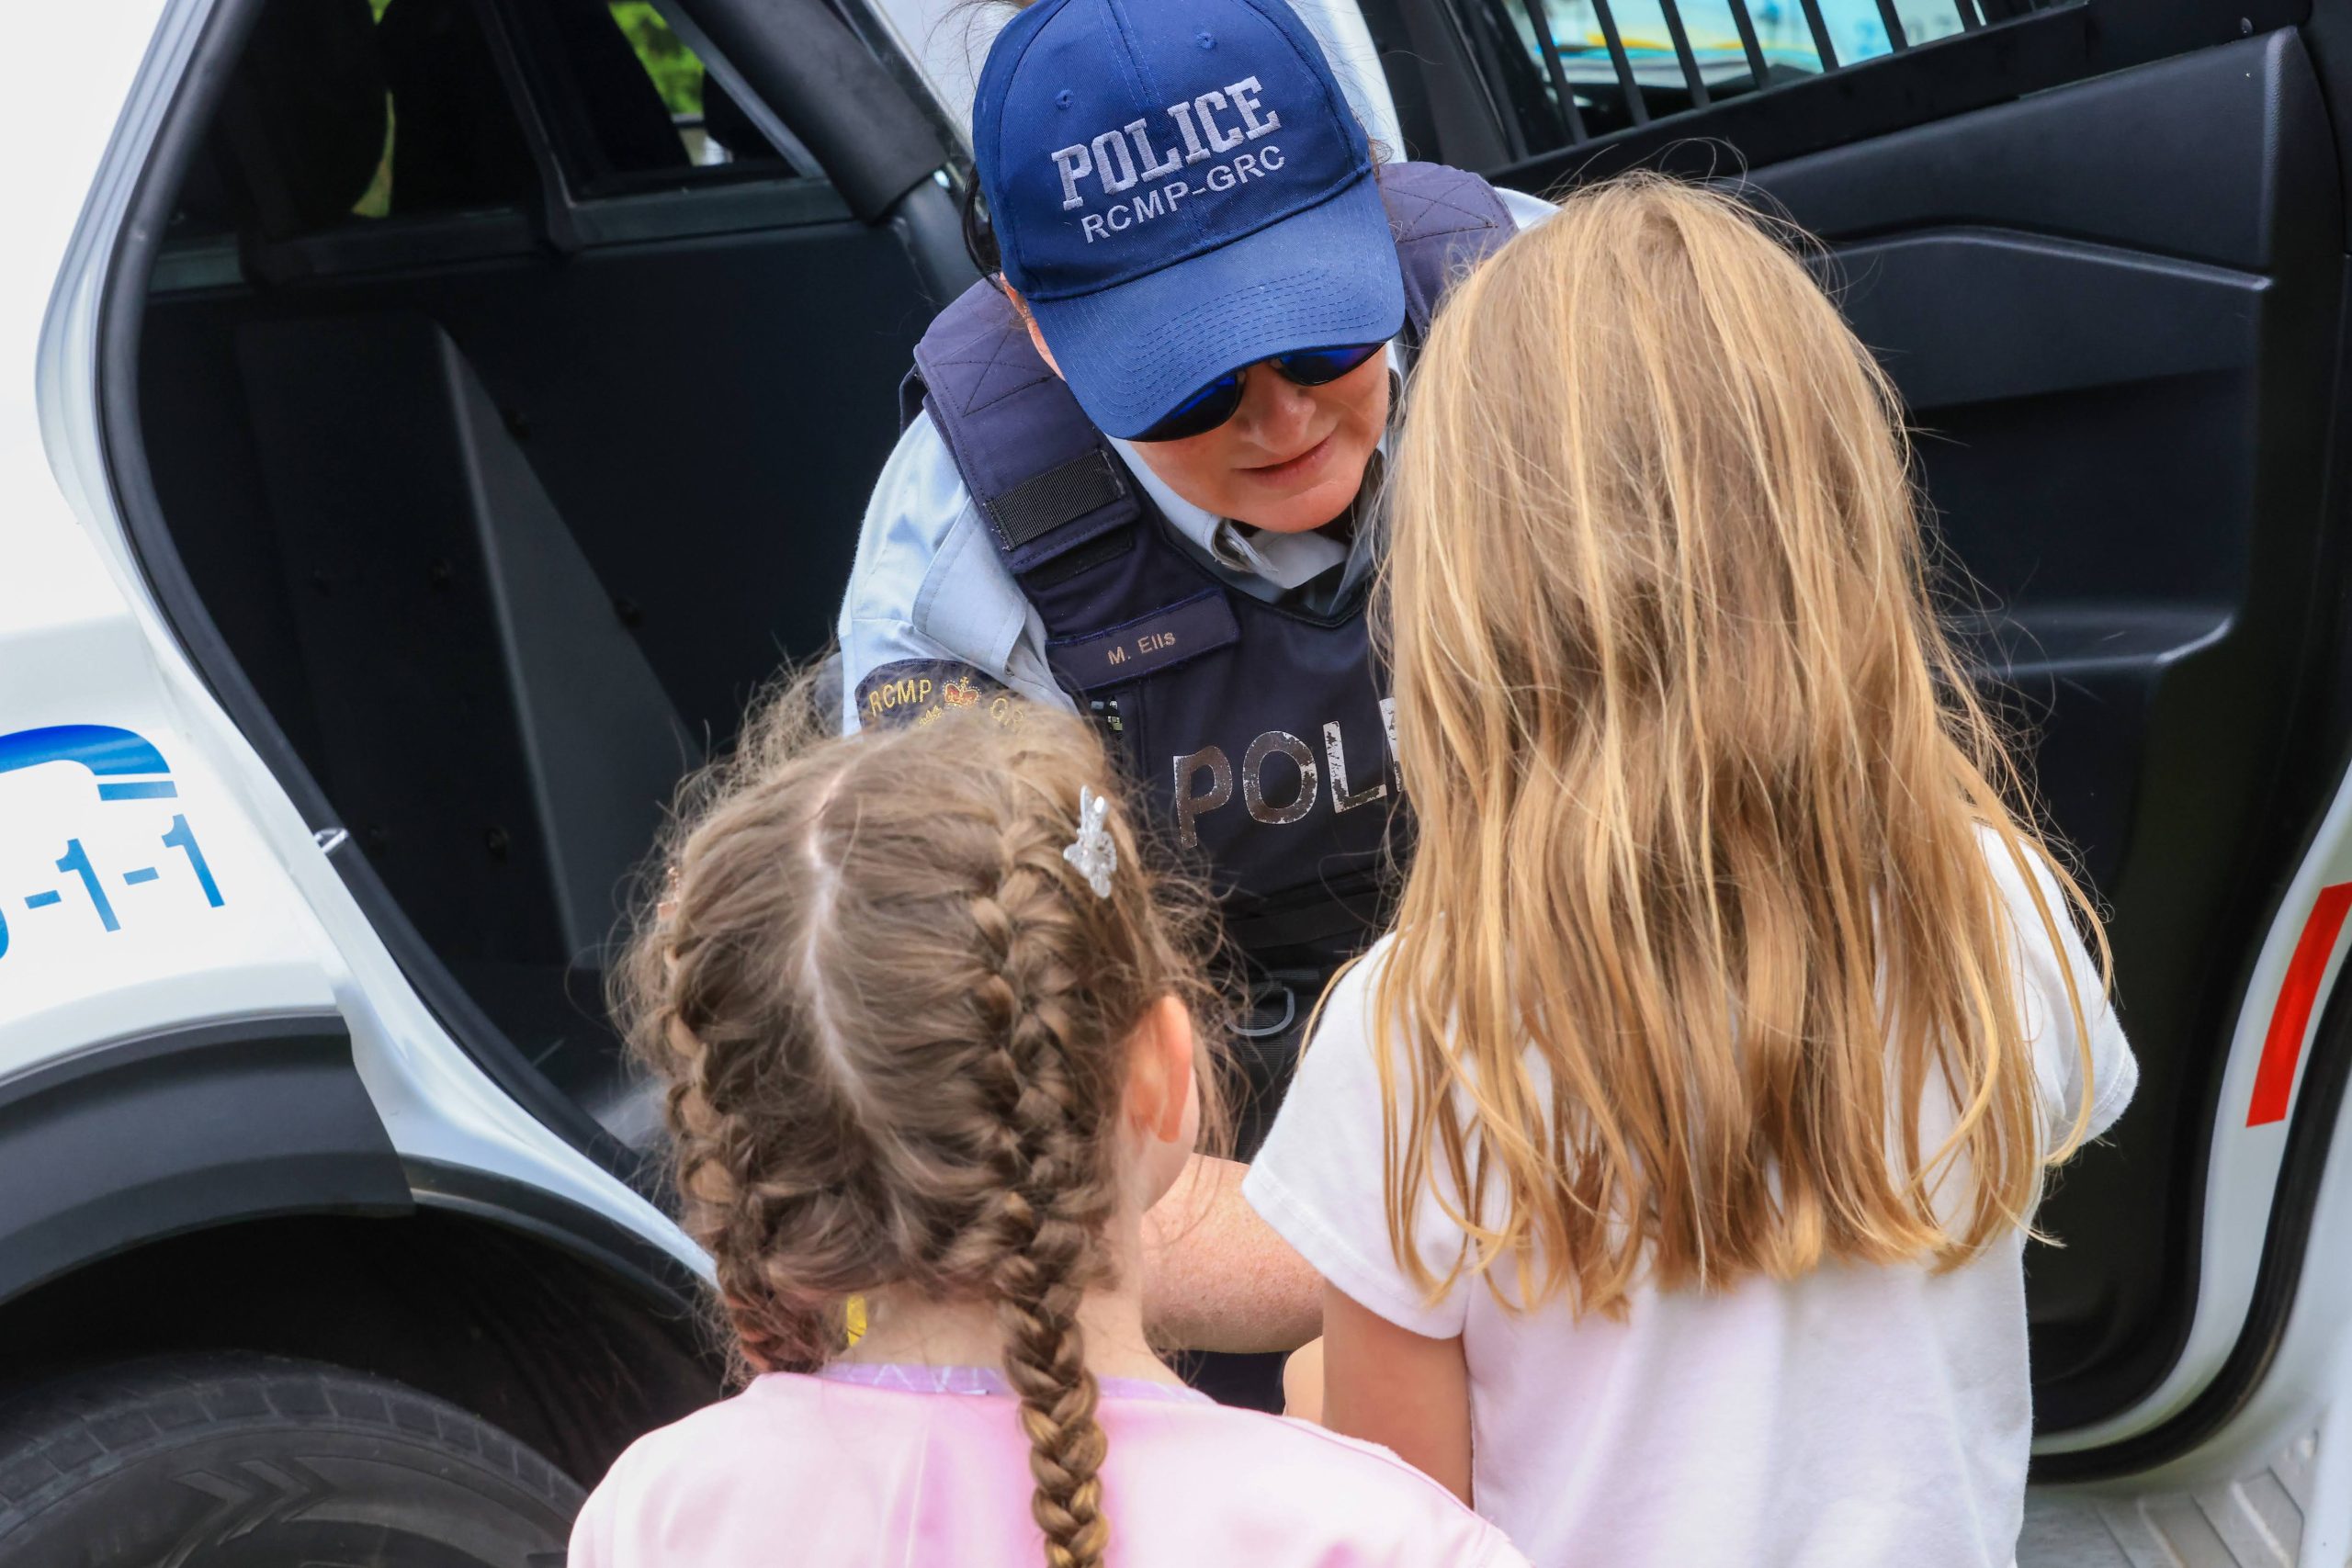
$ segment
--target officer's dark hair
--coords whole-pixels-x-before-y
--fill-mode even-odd
[[[962,237],[968,255],[982,276],[994,279],[1001,269],[1001,253],[980,193],[978,175],[976,170],[966,178],[960,203]]]
[[[1001,254],[980,191],[977,167],[966,173],[960,201],[961,231],[967,254],[982,276],[993,280],[1001,270]],[[964,27],[975,80],[981,65],[981,52],[976,48],[978,26],[986,14],[999,11],[1016,13],[1026,8],[1034,0],[959,0],[943,15],[934,31],[959,21]]]

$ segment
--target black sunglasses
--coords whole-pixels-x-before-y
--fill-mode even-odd
[[[1132,439],[1138,442],[1165,442],[1183,439],[1207,433],[1229,420],[1239,407],[1248,366],[1225,374],[1189,396],[1166,416]],[[1311,387],[1326,385],[1358,368],[1386,347],[1384,343],[1300,350],[1263,360],[1294,385]]]

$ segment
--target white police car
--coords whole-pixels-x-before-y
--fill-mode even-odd
[[[552,1562],[582,1489],[630,1438],[719,1389],[694,1303],[695,1257],[661,1211],[649,1112],[601,1016],[600,956],[662,801],[780,660],[822,646],[910,346],[935,305],[968,279],[948,176],[986,16],[925,0],[123,0],[10,11],[0,374],[0,1560],[14,1565]],[[2352,1008],[2336,979],[2352,890],[2352,667],[2343,504],[2352,0],[1331,0],[1317,15],[1382,141],[1528,188],[1646,159],[1752,174],[1841,253],[1846,306],[1909,398],[1946,544],[1983,586],[1978,642],[2037,732],[2040,784],[2107,898],[2143,1089],[2124,1123],[2066,1177],[2030,1267],[2040,1450],[2024,1563],[2343,1563],[2352,1548],[2352,1161],[2336,1149]]]

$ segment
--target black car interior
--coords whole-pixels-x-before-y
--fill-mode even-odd
[[[700,130],[729,156],[697,165],[673,112],[602,0],[530,0],[492,10],[463,0],[277,0],[260,8],[174,222],[141,342],[141,426],[159,498],[197,591],[291,750],[424,945],[530,1066],[629,1143],[650,1133],[603,1018],[602,972],[627,886],[678,779],[726,740],[760,682],[827,644],[869,481],[894,439],[895,386],[934,300],[903,223],[862,221],[824,177],[773,149],[713,77],[703,82]],[[565,245],[548,243],[552,203],[581,211]]]
[[[234,66],[187,147],[122,367],[155,502],[141,543],[183,631],[320,829],[350,835],[337,861],[467,1047],[617,1162],[650,1132],[601,1016],[600,981],[624,888],[677,777],[724,744],[760,682],[828,642],[867,491],[896,434],[894,389],[930,313],[970,275],[956,243],[948,135],[826,5],[700,0],[672,13],[733,64],[682,115],[604,0],[261,0],[214,47]],[[2337,0],[2154,17],[2118,0],[1976,7],[1954,37],[1793,78],[1781,66],[1645,100],[1630,78],[1579,88],[1535,50],[1516,0],[1367,0],[1411,156],[1442,158],[1537,192],[1638,163],[1737,178],[1831,243],[1834,287],[1907,399],[1954,609],[2031,746],[2040,793],[2112,914],[2121,1005],[2144,1075],[2130,1115],[2062,1181],[2030,1266],[2038,1421],[2056,1431],[2120,1410],[2161,1380],[2187,1333],[2219,1067],[2253,953],[2352,739],[2332,501],[2340,486],[2350,35]],[[2352,1055],[2352,1020],[2328,1015],[2315,1053]]]
[[[2048,1210],[2050,1231],[2073,1245],[2036,1249],[2030,1261],[2038,1406],[2052,1427],[2090,1418],[2161,1376],[2186,1329],[2199,1174],[2214,1112],[2208,1073],[2234,1022],[2245,964],[2301,845],[2276,833],[2278,790],[2325,770],[2300,705],[2336,630],[2315,585],[2338,569],[2325,506],[2341,326],[2346,218],[2329,122],[2305,49],[2287,29],[1772,168],[1760,179],[1801,220],[1838,243],[1849,317],[1891,368],[1920,430],[1920,466],[1949,549],[1981,587],[1981,649],[2034,736],[2039,788],[2111,913],[2120,1003],[2144,1076],[2125,1123],[2064,1176]]]

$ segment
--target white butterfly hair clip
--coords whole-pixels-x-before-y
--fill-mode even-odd
[[[1064,849],[1063,856],[1086,880],[1098,897],[1107,899],[1112,894],[1113,877],[1117,868],[1117,849],[1108,827],[1110,801],[1082,784],[1079,810],[1079,832],[1074,841]]]

